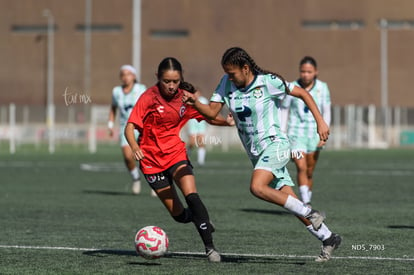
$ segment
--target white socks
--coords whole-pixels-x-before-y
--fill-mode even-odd
[[[304,203],[297,199],[289,195],[285,204],[283,207],[296,215],[300,216],[305,217],[311,212],[311,208],[307,207],[309,206],[304,205]]]
[[[206,150],[204,147],[199,147],[197,151],[197,161],[199,165],[203,165],[205,164]]]
[[[310,225],[306,226],[306,227],[310,233],[319,239],[319,240],[324,241],[330,237],[332,233],[324,223],[323,222],[319,230],[316,231],[313,227],[314,226]]]
[[[303,202],[307,204],[310,203],[311,199],[310,196],[311,198],[311,191],[310,191],[308,186],[307,185],[303,185],[299,187],[300,196],[301,196]]]
[[[136,167],[132,170],[130,170],[131,178],[132,176],[133,181],[136,181],[140,179],[140,176],[139,171],[137,167]]]

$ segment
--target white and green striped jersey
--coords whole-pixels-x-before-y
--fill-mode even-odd
[[[298,137],[311,138],[317,135],[317,124],[311,112],[304,102],[300,99],[288,95],[282,103],[284,108],[289,108],[289,113],[287,125],[287,132],[289,137],[293,136]],[[313,98],[326,123],[329,125],[331,118],[331,114],[330,110],[331,106],[330,92],[326,83],[316,79],[315,83],[309,92]],[[297,80],[293,83],[300,88],[300,86]]]
[[[275,75],[267,74],[265,75],[257,75],[251,84],[247,87],[243,89],[237,88],[229,79],[227,74],[222,78],[218,86],[212,96],[210,101],[225,103],[229,108],[235,120],[238,129],[238,133],[242,143],[250,158],[257,158],[261,153],[265,149],[272,143],[276,141],[287,140],[286,134],[281,131],[280,124],[280,116],[281,100],[285,98],[286,94],[285,87],[282,80]],[[290,89],[294,87],[292,83],[286,83]]]
[[[132,89],[129,93],[124,93],[122,86],[117,86],[113,88],[112,95],[112,106],[119,108],[120,118],[120,126],[121,128],[125,126],[127,122],[131,112],[136,103],[138,99],[146,89],[146,85],[135,83]]]

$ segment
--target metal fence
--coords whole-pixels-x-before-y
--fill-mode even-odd
[[[83,145],[92,153],[96,152],[99,144],[116,144],[120,126],[115,125],[116,132],[113,138],[109,137],[107,130],[107,122],[109,110],[109,106],[97,105],[73,105],[54,108],[54,121],[46,121],[47,114],[45,106],[19,105],[12,104],[0,106],[0,147],[7,147],[10,153],[16,153],[21,145],[30,144],[36,146],[47,145],[51,154],[62,145]],[[373,105],[367,106],[345,105],[347,106],[333,106],[332,113],[331,135],[326,149],[369,148],[388,148],[404,146],[414,146],[414,108],[391,107],[386,109],[378,108]],[[225,150],[234,147],[242,148],[235,129],[231,127],[216,127],[210,126],[205,137],[205,143],[208,149],[215,147]],[[186,129],[183,129],[182,137],[186,142],[187,138],[185,133]]]

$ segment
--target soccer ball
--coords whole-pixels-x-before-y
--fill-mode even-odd
[[[159,227],[155,226],[147,226],[142,228],[136,233],[135,238],[135,247],[137,254],[147,259],[156,259],[162,257],[167,251],[169,243],[168,237],[164,230]]]

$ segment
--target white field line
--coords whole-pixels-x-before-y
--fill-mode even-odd
[[[79,251],[116,251],[122,251],[117,249],[108,249],[88,248],[66,247],[37,246],[17,245],[0,245],[0,248],[11,249],[28,249],[51,250]],[[227,253],[221,253],[221,255],[226,256],[254,257],[277,258],[308,258],[312,259],[316,256],[306,255],[300,255],[278,254],[249,254]],[[399,261],[414,261],[414,258],[402,257],[380,257],[358,256],[335,256],[331,259],[342,259],[347,260],[351,259],[360,260],[370,260],[374,261],[378,260]],[[171,252],[170,250],[169,254],[182,255],[206,255],[201,252]]]
[[[323,168],[323,173],[327,173],[337,175],[346,175],[369,176],[414,176],[414,169],[381,169],[375,168],[342,170],[334,169],[327,169]],[[240,163],[228,163],[217,161],[212,161],[207,164],[207,167],[195,168],[196,173],[205,174],[216,174],[219,167],[222,168],[224,164],[228,169],[221,169],[220,173],[230,174],[243,172],[250,173],[251,171],[250,166],[242,166],[240,169]],[[59,167],[72,166],[73,164],[69,162],[48,162],[42,161],[38,162],[30,161],[0,161],[0,168],[10,168],[43,167]],[[120,162],[92,162],[90,163],[81,163],[79,168],[82,170],[92,172],[124,172],[125,170],[124,164]]]

